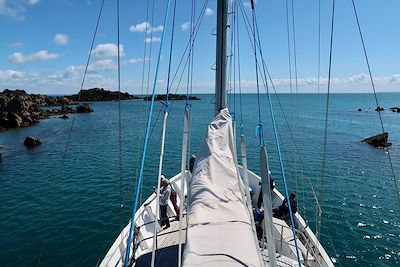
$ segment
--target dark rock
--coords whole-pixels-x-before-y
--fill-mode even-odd
[[[33,147],[41,144],[41,140],[38,138],[30,136],[29,136],[25,138],[24,145],[28,147]]]
[[[68,116],[64,114],[64,115],[59,117],[59,118],[64,119],[68,119],[69,117]]]
[[[8,124],[4,125],[7,127],[8,125],[8,128],[17,128],[22,126],[23,124],[23,119],[16,113],[9,113],[8,120]]]
[[[82,90],[81,89],[80,94],[75,94],[71,96],[67,97],[71,100],[74,101],[88,102],[101,101],[110,101],[123,100],[137,99],[141,98],[130,94],[126,92],[124,93],[116,91],[111,91],[105,90],[102,88],[91,88],[93,89]]]
[[[363,140],[361,142],[375,146],[375,147],[384,148],[388,147],[392,145],[392,143],[388,143],[388,134],[389,133],[385,132],[384,133],[373,136],[366,138]]]
[[[392,107],[389,109],[393,112],[395,112],[400,113],[400,108],[398,107]]]
[[[358,111],[361,112],[362,110],[363,109],[359,108]]]
[[[11,90],[7,89],[0,93],[0,131],[2,131],[11,128],[25,127],[33,125],[37,123],[42,119],[45,119],[53,115],[59,115],[76,112],[76,111],[67,105],[75,104],[75,102],[67,97],[52,97],[36,94],[28,94],[23,90]],[[41,108],[45,106],[61,106],[61,109],[50,109],[45,112]]]
[[[93,110],[89,105],[85,103],[86,104],[81,105],[76,108],[76,112],[79,113],[88,113],[93,112]]]
[[[378,107],[374,110],[379,112],[381,111],[384,111],[385,109],[379,106],[376,106]]]
[[[169,94],[168,96],[168,100],[199,100],[201,99],[195,96],[191,96],[187,97],[186,95],[173,94]],[[155,101],[165,101],[166,99],[166,94],[155,95]],[[146,101],[151,101],[152,97],[150,96],[145,96],[144,99]]]

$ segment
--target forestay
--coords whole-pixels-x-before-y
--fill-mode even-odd
[[[197,156],[192,178],[189,183],[188,194],[189,194],[187,240],[183,256],[183,266],[261,266],[257,242],[252,231],[251,221],[244,197],[244,185],[239,177],[236,158],[232,124],[232,120],[229,112],[225,107],[208,127],[207,136]]]

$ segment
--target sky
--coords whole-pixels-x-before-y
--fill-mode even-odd
[[[111,90],[118,90],[117,73],[118,45],[116,0],[105,0],[103,10],[93,48],[91,44],[102,0],[0,0],[0,89],[23,89],[31,93],[54,94],[76,94],[81,87],[86,63],[90,54],[88,69],[83,88],[99,87]],[[321,0],[321,19],[319,25],[318,0],[288,0],[289,19],[286,15],[286,0],[257,0],[256,13],[264,59],[278,92],[301,92],[314,93],[327,91],[328,67],[332,0]],[[121,90],[135,94],[146,93],[152,87],[163,31],[165,35],[160,55],[160,68],[156,84],[157,93],[165,93],[168,76],[168,67],[171,63],[171,78],[176,73],[177,67],[190,36],[192,0],[177,0],[171,61],[169,60],[173,19],[173,0],[171,6],[167,24],[163,25],[168,0],[155,0],[149,2],[120,0],[120,44]],[[397,31],[400,27],[400,0],[355,0],[374,81],[378,92],[397,92],[400,87],[400,36]],[[336,0],[331,74],[332,80],[331,93],[353,92],[372,93],[372,89],[353,10],[351,0]],[[193,52],[193,92],[198,93],[212,93],[214,88],[216,1],[195,0],[195,17],[198,17],[202,8],[206,8],[197,34]],[[231,53],[240,57],[241,84],[243,92],[252,93],[256,92],[255,62],[241,11],[237,20],[240,25],[239,39],[240,52]],[[178,93],[186,93],[187,73],[183,74],[181,84],[176,86],[182,72],[178,73],[171,90]],[[251,19],[251,9],[248,0],[241,0],[246,13]],[[320,83],[318,87],[318,53],[320,49]],[[237,88],[239,82],[231,83],[231,88]],[[317,41],[320,24],[320,47]],[[289,48],[287,18],[289,21]],[[293,6],[294,20],[290,14]],[[236,78],[240,67],[236,67]],[[289,68],[289,50],[291,66]],[[297,75],[297,88],[295,80]]]

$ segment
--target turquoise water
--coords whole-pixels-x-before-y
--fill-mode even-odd
[[[41,121],[37,126],[0,133],[0,144],[3,148],[3,158],[0,162],[0,266],[94,266],[105,254],[124,225],[128,222],[134,193],[134,174],[142,145],[144,116],[140,116],[146,108],[146,103],[138,100],[122,102],[122,179],[119,172],[118,102],[92,103],[95,112],[88,114],[77,114],[67,152],[63,160],[63,155],[70,131],[72,119],[62,120],[55,117]],[[337,266],[398,266],[400,262],[400,211],[386,151],[359,143],[362,138],[381,132],[378,114],[372,110],[375,106],[373,95],[365,94],[332,94],[329,113],[326,174],[323,186],[318,183],[322,167],[325,96],[307,94],[298,96],[280,95],[280,100],[300,152],[306,172],[317,192],[324,192],[322,242],[328,253],[337,260]],[[300,157],[295,154],[295,147],[275,96],[275,109],[289,188],[299,195],[299,207],[308,206],[305,210],[305,216],[314,230],[315,226],[314,204],[309,184],[302,170]],[[231,113],[236,111],[237,126],[243,120],[243,130],[247,138],[249,166],[258,173],[258,140],[253,134],[258,123],[256,95],[246,95],[242,97],[243,113],[239,111],[239,98],[230,98]],[[182,118],[185,102],[173,102],[170,112],[163,174],[170,177],[180,170],[180,148],[182,140]],[[153,122],[157,122],[150,142],[144,174],[143,199],[147,196],[156,181],[161,131],[162,105],[156,102]],[[205,94],[200,101],[194,101],[191,142],[191,150],[194,154],[204,137],[206,126],[213,114],[213,97]],[[262,105],[263,123],[273,176],[277,182],[277,186],[283,193],[283,186],[267,102],[264,96],[261,100]],[[397,179],[400,171],[400,114],[385,110],[382,114],[385,130],[389,132],[393,146],[390,150]],[[400,105],[400,94],[396,93],[379,94],[380,105],[386,108]],[[22,145],[24,138],[29,135],[37,136],[44,141],[42,145],[33,149],[27,149]]]

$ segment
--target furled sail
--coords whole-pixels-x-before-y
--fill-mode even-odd
[[[189,202],[187,212],[188,223],[186,244],[183,256],[183,266],[260,266],[257,241],[252,230],[252,223],[243,196],[244,185],[238,174],[232,125],[232,121],[229,111],[225,107],[208,126],[207,136],[197,156],[193,174],[188,186]]]

